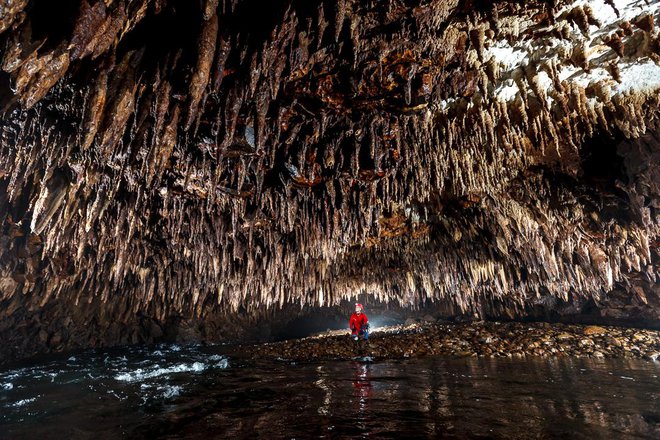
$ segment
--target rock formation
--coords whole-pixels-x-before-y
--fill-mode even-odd
[[[0,352],[18,354],[57,348],[149,340],[171,320],[196,319],[208,325],[237,310],[246,320],[293,303],[296,308],[334,305],[363,293],[378,301],[412,307],[441,303],[450,313],[512,318],[533,315],[537,309],[563,314],[589,307],[610,318],[660,319],[659,257],[660,127],[658,120],[660,77],[659,2],[655,0],[482,1],[472,0],[129,0],[0,0],[0,335],[8,342]],[[233,336],[216,329],[207,335]]]

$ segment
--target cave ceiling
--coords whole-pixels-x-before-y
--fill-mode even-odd
[[[598,301],[617,288],[641,305],[657,302],[660,159],[658,115],[660,80],[659,2],[638,0],[594,1],[254,0],[0,0],[0,320],[26,309],[37,309],[59,301],[79,308],[91,303],[109,304],[117,319],[140,312],[161,320],[175,313],[202,316],[213,310],[273,308],[292,303],[311,306],[332,305],[361,294],[410,307],[443,300],[462,312],[520,313],[536,302],[585,298]]]

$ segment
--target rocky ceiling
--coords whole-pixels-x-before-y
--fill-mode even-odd
[[[660,160],[658,112],[660,84],[659,1],[643,0],[588,1],[360,0],[0,0],[0,333],[35,339],[50,325],[105,329],[109,322],[129,323],[138,314],[162,322],[173,316],[207,317],[219,311],[272,309],[290,303],[305,306],[332,305],[360,294],[407,306],[445,302],[457,313],[512,317],[525,315],[535,304],[623,301],[623,314],[660,319],[658,284]]]

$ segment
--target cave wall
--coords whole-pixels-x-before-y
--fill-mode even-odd
[[[657,1],[522,1],[336,0],[259,2],[252,0],[1,0],[0,9],[0,336],[11,339],[12,352],[141,341],[141,323],[196,322],[219,328],[238,314],[246,318],[288,307],[332,306],[360,295],[413,308],[431,304],[456,315],[509,318],[574,314],[589,309],[598,316],[658,321],[658,241],[660,50]],[[240,337],[240,325],[210,332],[215,339]]]

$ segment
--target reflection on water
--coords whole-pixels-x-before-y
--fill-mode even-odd
[[[146,350],[106,355],[78,355],[76,360],[56,361],[41,366],[0,372],[0,438],[218,438],[527,438],[660,438],[660,363],[627,360],[545,359],[510,360],[433,358],[372,363],[359,361],[294,364],[283,362],[243,362],[238,356],[228,360],[216,349],[160,347],[158,354]]]

